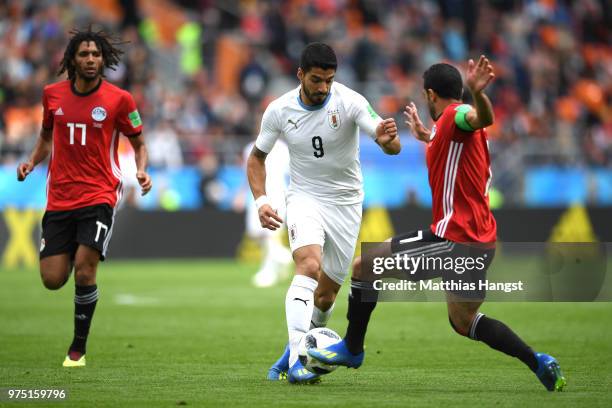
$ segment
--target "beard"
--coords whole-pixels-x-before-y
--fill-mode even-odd
[[[82,79],[86,81],[92,81],[97,80],[100,76],[102,72],[102,66],[101,66],[94,73],[80,67],[77,67],[76,72],[78,76]]]
[[[318,105],[322,104],[326,97],[327,97],[328,93],[311,93],[305,85],[303,81],[302,84],[302,88],[306,97],[310,100],[313,104]]]

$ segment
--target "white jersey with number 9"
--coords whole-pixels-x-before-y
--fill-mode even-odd
[[[289,193],[303,193],[330,204],[345,205],[361,203],[363,199],[362,177],[359,156],[359,129],[374,138],[377,125],[382,120],[375,112],[363,96],[338,82],[334,82],[327,98],[321,105],[313,106],[305,105],[299,97],[300,87],[288,92],[272,102],[267,108],[262,118],[261,129],[256,141],[256,147],[263,152],[269,153],[279,137],[285,141],[289,149],[290,161],[290,180]]]

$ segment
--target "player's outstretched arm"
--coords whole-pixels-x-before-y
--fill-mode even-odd
[[[414,103],[412,102],[405,107],[404,115],[406,119],[405,123],[408,127],[417,140],[424,141],[422,142],[429,143],[431,136],[431,131],[424,126],[418,115],[417,109]]]
[[[139,133],[139,135],[128,138],[135,152],[135,159],[137,170],[136,177],[141,187],[141,196],[147,194],[151,189],[153,184],[151,178],[146,171],[148,160],[148,155],[143,135]]]
[[[494,114],[492,105],[489,99],[484,92],[485,89],[495,76],[492,66],[487,58],[482,54],[479,60],[476,64],[471,58],[468,62],[468,66],[466,78],[466,85],[472,94],[475,110],[471,110],[466,114],[465,118],[468,123],[474,130],[484,128],[494,123]]]
[[[42,128],[34,148],[27,162],[19,164],[17,170],[17,177],[18,181],[23,181],[31,172],[37,164],[44,160],[50,153],[52,146],[52,129],[46,129]]]
[[[266,175],[265,162],[267,154],[254,146],[247,160],[247,178],[257,206],[261,225],[264,228],[275,230],[280,227],[282,220],[270,205],[270,202],[266,195],[265,188]]]
[[[399,154],[401,150],[401,146],[400,139],[398,135],[397,127],[394,118],[389,118],[384,120],[379,123],[376,129],[376,142],[386,154],[393,155]]]

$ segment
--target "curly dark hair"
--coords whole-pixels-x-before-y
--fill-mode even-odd
[[[91,25],[85,30],[72,29],[69,33],[72,36],[67,46],[62,59],[58,76],[67,71],[69,80],[74,80],[76,75],[73,61],[79,46],[83,41],[90,42],[94,42],[102,55],[104,67],[115,70],[115,66],[119,63],[122,52],[117,46],[127,43],[102,30],[97,31],[93,31]]]

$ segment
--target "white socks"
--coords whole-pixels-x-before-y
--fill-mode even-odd
[[[311,278],[304,275],[295,275],[286,295],[286,316],[289,338],[290,353],[289,364],[290,368],[298,360],[298,352],[297,347],[302,337],[309,329],[311,317],[313,316],[314,300],[314,292],[318,284],[317,280]]]
[[[321,327],[326,327],[328,321],[331,316],[333,310],[335,305],[335,303],[326,311],[321,311],[318,307],[314,306],[310,325],[310,329]]]

